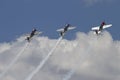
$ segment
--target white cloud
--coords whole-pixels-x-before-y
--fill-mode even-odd
[[[3,43],[1,44],[0,45],[0,54],[4,52],[5,51],[9,50],[10,48],[10,44],[8,43]]]
[[[119,74],[120,76],[120,63],[119,65],[120,57],[120,41],[115,41],[113,40],[111,35],[107,32],[103,32],[103,34],[99,36],[94,35],[92,32],[87,33],[89,34],[78,32],[76,35],[76,39],[74,40],[65,40],[67,39],[62,40],[62,41],[53,54],[49,59],[42,69],[40,70],[38,74],[33,77],[33,80],[62,80],[63,77],[71,70],[75,70],[75,72],[71,79],[72,80],[98,80],[118,80],[120,79]],[[34,38],[30,44],[30,45],[19,59],[8,72],[3,78],[3,80],[24,80],[29,74],[31,72],[36,68],[39,63],[49,52],[54,46],[57,40],[58,39],[50,39],[46,37],[34,37]],[[26,41],[23,41],[24,39],[23,35],[22,37],[18,38],[15,42],[9,43],[1,43],[0,46],[1,53],[0,56],[0,72],[1,74],[12,60],[17,53],[24,47]]]
[[[106,3],[107,1],[107,3],[112,1],[116,1],[114,0],[83,0],[86,5],[89,6],[90,6],[97,3]]]

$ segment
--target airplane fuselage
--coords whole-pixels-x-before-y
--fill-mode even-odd
[[[38,30],[35,29],[31,32],[30,37],[30,38],[34,36],[36,31]]]
[[[103,25],[101,25],[99,29],[99,31],[102,31],[103,29]]]
[[[99,31],[102,31],[103,29],[104,24],[105,26],[105,22],[101,22],[103,23],[100,25]]]
[[[26,39],[29,43],[30,41],[30,39],[34,36],[36,31],[38,30],[34,29],[30,34],[31,35],[26,38]]]
[[[64,33],[65,32],[67,31],[69,26],[71,25],[67,24],[64,29]]]
[[[95,31],[98,36],[100,30],[101,32],[103,30],[103,26],[105,25],[101,25],[99,28],[99,30],[95,30]]]
[[[64,28],[64,32],[66,32],[67,31],[69,26],[67,26]]]
[[[68,32],[68,29],[70,25],[71,24],[67,24],[64,29],[64,30],[60,32],[60,34],[62,37],[67,30]]]

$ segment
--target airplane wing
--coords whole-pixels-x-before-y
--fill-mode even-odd
[[[95,27],[92,27],[93,32],[95,30],[99,30],[99,26]]]
[[[105,25],[104,24],[103,29],[108,28],[112,26],[112,24],[108,24],[110,25]]]
[[[68,30],[71,30],[77,28],[75,27],[68,27]]]
[[[68,27],[68,30],[71,30],[77,28],[75,27]],[[64,31],[64,28],[60,28],[62,29],[58,29],[57,31],[60,32]]]
[[[35,35],[38,35],[42,33],[42,32],[37,31],[36,30]]]
[[[59,32],[61,32],[65,30],[62,28],[57,30]]]
[[[31,35],[29,34],[23,34],[24,37],[29,37]]]

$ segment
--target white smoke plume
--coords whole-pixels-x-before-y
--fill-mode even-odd
[[[25,80],[31,80],[34,76],[44,65],[49,58],[51,55],[52,57],[52,55],[54,51],[57,47],[61,41],[62,39],[62,37],[60,37],[55,45],[45,58],[41,61],[37,68],[31,73],[30,74]]]
[[[3,76],[4,78],[4,76],[7,72],[17,61],[22,54],[28,46],[29,43],[25,43],[27,44],[23,47],[22,51],[21,49],[19,53],[18,51],[18,53],[15,57],[15,59],[14,57],[11,63],[10,61],[10,63],[5,70],[6,71],[4,71],[0,74],[0,78],[1,80]]]
[[[64,80],[70,80],[73,74],[74,74],[74,70],[70,70],[67,74],[63,79]]]
[[[49,59],[41,70],[34,76],[32,80],[63,80],[63,79],[67,74],[69,71],[74,70],[74,74],[73,74],[69,80],[120,80],[120,41],[118,40],[113,40],[111,34],[105,31],[101,34],[103,35],[97,36],[95,35],[91,32],[87,33],[79,32],[76,34],[76,38],[73,40],[69,40],[63,39],[54,52],[54,53]],[[31,42],[30,46],[24,51],[24,53],[19,59],[4,76],[2,80],[23,80],[38,66],[40,61],[42,61],[53,47],[54,47],[57,40],[58,39],[50,39],[47,37],[43,37],[45,36],[41,37],[34,37],[34,38]],[[17,53],[20,49],[22,49],[25,42],[22,36],[15,41],[11,43],[0,43],[0,74],[4,71],[13,58]],[[84,55],[84,60],[81,61],[81,59]],[[88,53],[88,57],[87,55]]]

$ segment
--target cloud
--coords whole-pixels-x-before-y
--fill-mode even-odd
[[[107,1],[107,3],[112,1],[114,0],[83,0],[84,3],[88,6],[95,5],[93,4],[100,3],[106,3]]]
[[[9,50],[10,48],[10,44],[8,43],[3,43],[1,44],[0,45],[0,54],[4,52],[5,51]]]
[[[62,80],[65,76],[70,70],[74,70],[74,74],[70,80],[115,80],[119,80],[120,79],[119,74],[120,76],[120,63],[119,65],[120,57],[120,41],[113,40],[111,34],[105,31],[104,31],[102,35],[98,36],[95,35],[91,32],[87,33],[79,32],[76,34],[76,39],[72,40],[69,40],[63,39],[60,44],[49,59],[44,66],[38,73],[38,74],[33,77],[33,80]],[[41,36],[43,37],[34,37],[34,38],[27,49],[24,51],[23,55],[21,55],[19,59],[7,73],[3,78],[3,80],[24,80],[38,65],[41,60],[44,59],[51,49],[53,48],[57,41],[57,39],[50,39],[47,37]],[[5,70],[8,65],[13,59],[25,45],[26,41],[24,41],[24,36],[19,37],[16,41],[8,43],[0,43],[0,74]]]

